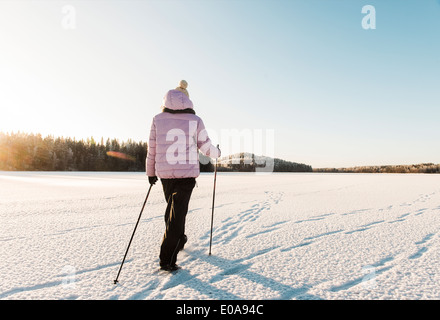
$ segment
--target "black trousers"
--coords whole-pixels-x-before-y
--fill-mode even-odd
[[[186,241],[185,228],[185,224],[189,201],[195,184],[195,178],[184,178],[182,179],[161,179],[163,190],[167,203],[167,207],[165,213],[165,227],[166,227],[161,246],[160,255],[160,266],[166,266],[168,265],[173,266],[176,262],[178,253],[183,247]]]

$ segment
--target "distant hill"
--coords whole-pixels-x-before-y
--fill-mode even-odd
[[[311,172],[313,171],[312,167],[308,165],[265,156],[258,156],[252,153],[244,152],[218,158],[218,171],[229,172],[252,172],[259,171],[282,172]],[[201,155],[201,163],[206,163],[203,158]]]
[[[313,169],[313,172],[325,172],[348,173],[440,173],[440,164],[426,163],[421,164],[405,165],[394,165],[372,166],[362,166],[343,168],[317,168]]]

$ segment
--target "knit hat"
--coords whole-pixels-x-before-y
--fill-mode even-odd
[[[187,81],[183,80],[181,80],[178,87],[176,87],[176,90],[178,90],[183,93],[187,95],[189,98],[189,94],[186,88],[187,88],[188,84]]]
[[[176,110],[193,109],[193,104],[189,97],[188,90],[187,92],[186,88],[188,84],[185,80],[181,80],[178,87],[174,89],[168,91],[165,96],[162,103],[162,107],[172,110]]]

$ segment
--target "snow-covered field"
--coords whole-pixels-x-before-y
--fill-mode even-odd
[[[153,187],[117,284],[113,284],[146,194],[148,183],[144,173],[48,173],[0,172],[0,299],[258,299],[440,299],[440,175],[358,174],[218,174],[215,210],[212,255],[208,256],[212,197],[213,174],[202,174],[193,193],[187,218],[186,233],[189,239],[186,248],[178,255],[178,263],[183,269],[172,275],[158,270],[158,254],[164,227],[163,215],[165,204],[160,182]]]

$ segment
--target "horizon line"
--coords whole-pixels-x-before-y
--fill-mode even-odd
[[[406,163],[392,164],[375,164],[361,165],[339,166],[323,166],[315,167],[309,164],[298,162],[291,160],[286,160],[282,158],[271,157],[264,155],[257,155],[251,152],[245,151],[240,151],[220,157],[219,159],[243,153],[253,154],[260,157],[264,157],[302,164],[310,166],[314,169],[320,170],[327,169],[348,169],[364,167],[380,167],[403,166],[430,165],[440,165],[440,162],[436,163],[432,162]],[[93,135],[90,136],[79,138],[68,136],[52,134],[46,134],[17,130],[19,131],[6,131],[0,130],[0,134],[9,135],[17,134],[34,135],[38,136],[39,135],[43,138],[51,138],[72,139],[75,141],[80,141],[87,142],[88,139],[92,139],[98,144],[100,144]],[[128,138],[126,139],[106,136],[108,137],[101,136],[99,139],[102,140],[116,140],[119,142],[125,142],[132,141],[138,143],[149,143],[141,139],[140,140],[136,140],[132,138]]]

